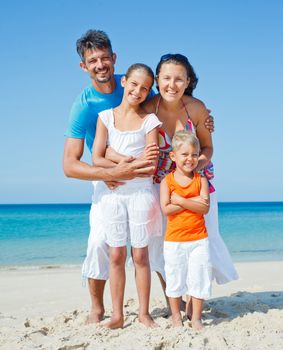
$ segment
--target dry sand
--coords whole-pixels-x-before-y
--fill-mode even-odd
[[[167,349],[240,349],[262,349],[283,350],[283,261],[275,262],[240,263],[236,264],[240,279],[224,286],[214,285],[212,298],[206,302],[203,314],[203,318],[206,325],[204,331],[198,333],[189,328],[189,322],[185,320],[183,329],[173,329],[170,325],[170,320],[163,317],[166,313],[165,303],[157,277],[153,274],[152,281],[151,313],[159,327],[155,329],[147,329],[137,321],[137,299],[132,268],[127,270],[127,284],[125,300],[125,310],[126,320],[124,328],[119,330],[109,330],[97,325],[84,325],[89,305],[88,289],[82,287],[79,267],[65,267],[0,269],[0,349],[14,350],[21,349],[58,349],[62,350],[85,349],[152,349],[156,350]],[[111,306],[108,283],[105,294],[106,317],[110,316]]]

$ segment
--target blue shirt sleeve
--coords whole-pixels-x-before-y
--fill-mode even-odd
[[[83,101],[83,100],[82,96],[78,96],[74,102],[71,109],[70,113],[69,122],[67,129],[65,133],[65,137],[76,138],[85,139],[86,135],[86,130],[88,118],[89,109],[86,101]]]

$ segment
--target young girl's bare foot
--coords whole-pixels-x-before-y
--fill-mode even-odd
[[[204,325],[202,324],[201,320],[192,320],[191,323],[192,328],[197,331],[200,331],[204,329]]]
[[[149,314],[145,314],[147,315],[139,315],[138,320],[139,318],[139,320],[145,327],[150,328],[154,328],[158,327],[158,324],[154,322],[154,321]]]
[[[97,323],[98,323],[103,320],[104,314],[104,309],[101,309],[99,312],[96,308],[95,310],[92,309],[87,317],[86,321],[85,322],[86,325]]]
[[[111,321],[106,322],[103,326],[110,329],[114,329],[123,328],[124,322],[124,318],[122,317],[118,317],[112,316],[110,320]]]
[[[171,320],[172,318],[172,325],[174,328],[179,327],[183,327],[183,325],[181,315],[172,315]]]

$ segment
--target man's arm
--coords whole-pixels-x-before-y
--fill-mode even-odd
[[[84,149],[84,139],[67,138],[65,144],[63,162],[63,169],[66,176],[79,179],[93,181],[91,180],[113,181],[133,179],[135,177],[146,177],[150,175],[154,168],[149,160],[141,160],[133,162],[127,161],[122,162],[112,168],[105,169],[101,167],[93,166],[81,161]]]

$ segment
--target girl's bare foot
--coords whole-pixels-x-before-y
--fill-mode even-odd
[[[139,315],[138,320],[139,318],[139,322],[141,322],[145,327],[150,328],[154,328],[158,327],[158,324],[154,322],[154,321],[149,314],[144,314],[146,315]]]
[[[201,320],[192,320],[191,323],[192,328],[197,331],[200,331],[204,329],[204,325],[202,324]]]
[[[103,320],[104,316],[104,309],[101,309],[99,312],[96,308],[94,311],[92,308],[85,322],[86,325],[97,323],[98,323]]]
[[[106,322],[103,326],[110,329],[114,329],[123,328],[124,323],[124,319],[122,315],[122,317],[118,317],[112,316],[110,320],[111,321]]]
[[[172,318],[172,325],[174,328],[179,327],[183,327],[183,325],[181,315],[172,315],[171,320]]]

